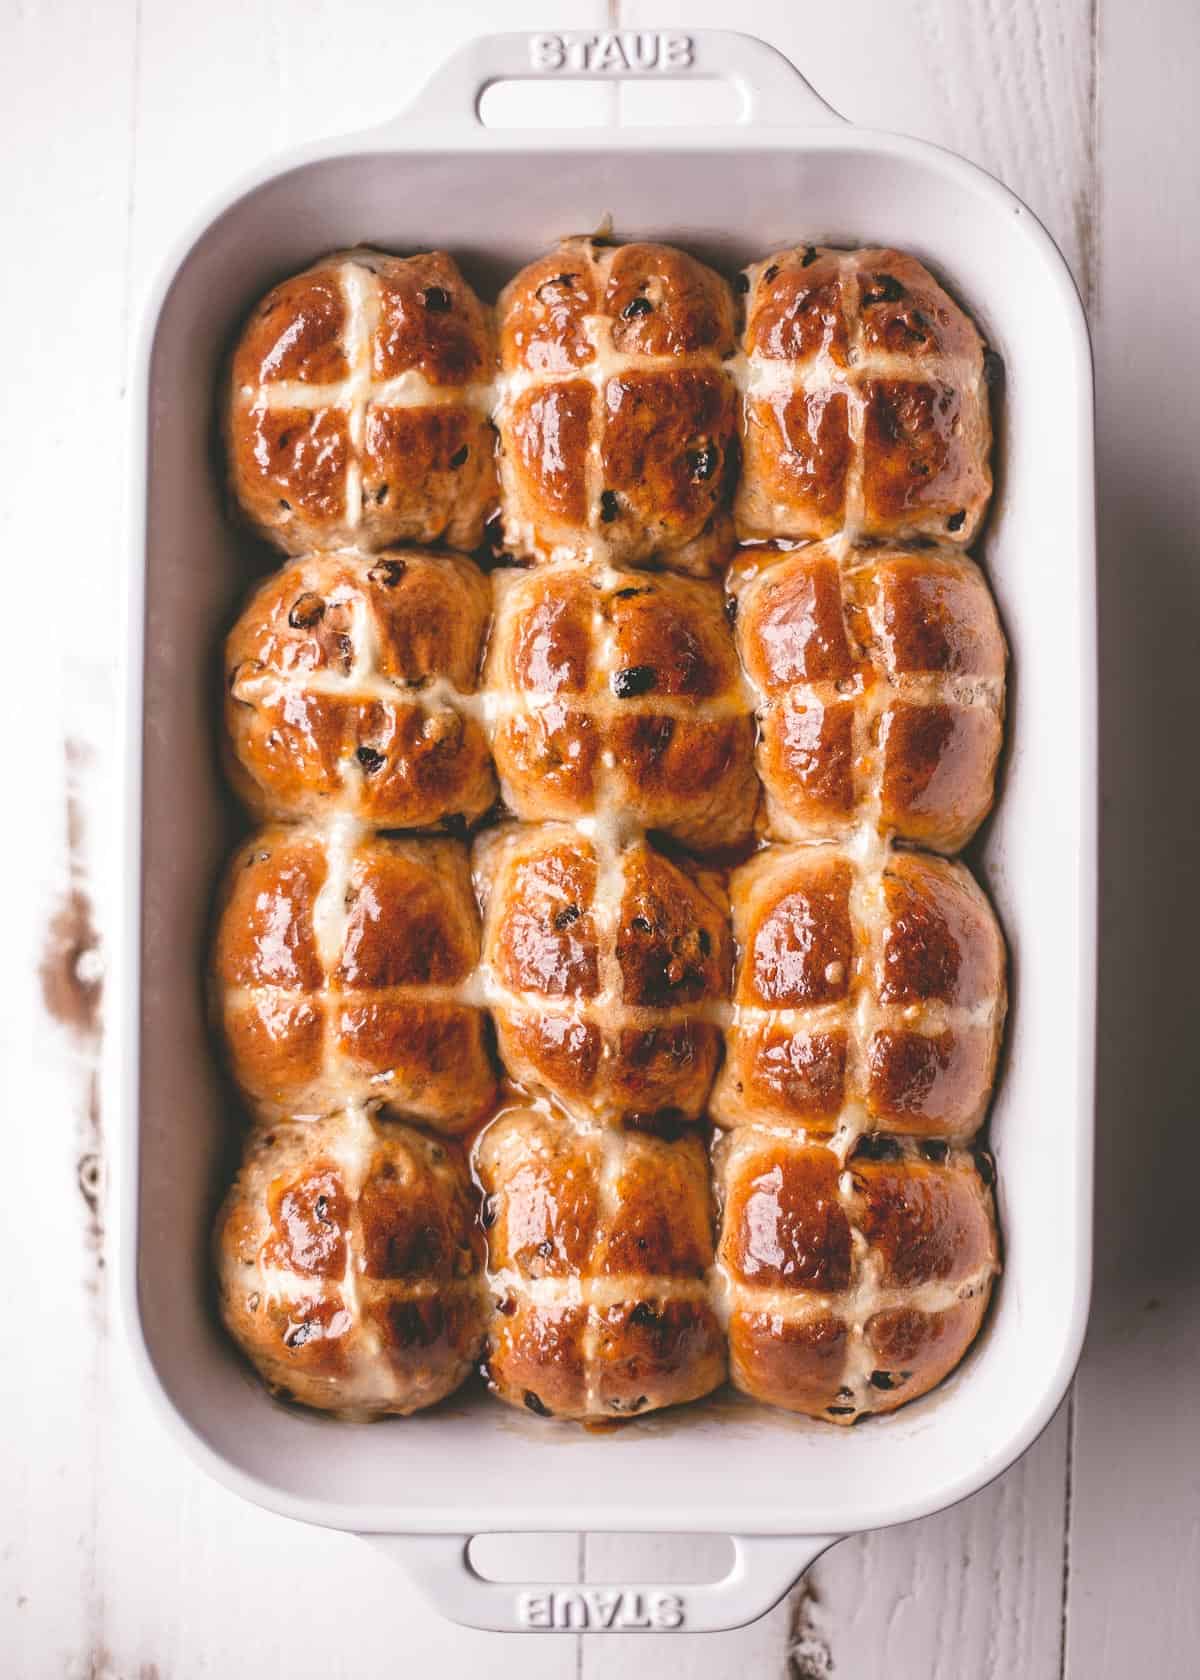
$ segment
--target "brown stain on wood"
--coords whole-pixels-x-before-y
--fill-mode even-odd
[[[43,999],[47,1011],[89,1048],[94,1047],[100,1032],[102,982],[99,960],[99,938],[87,883],[86,826],[79,790],[80,775],[90,761],[89,748],[69,739],[66,745],[66,825],[68,885],[47,929],[40,971]]]
[[[832,1680],[835,1670],[833,1650],[827,1633],[821,1625],[819,1590],[807,1576],[798,1584],[789,1601],[791,1614],[788,1638],[787,1680]]]
[[[1089,65],[1085,125],[1082,185],[1074,195],[1072,207],[1079,262],[1078,287],[1087,315],[1092,318],[1098,303],[1099,277],[1101,180],[1100,176],[1099,131],[1100,22],[1099,15],[1099,0],[1090,0],[1088,17]]]
[[[92,1264],[84,1284],[88,1292],[97,1298],[97,1304],[102,1307],[102,1289],[105,1268],[104,1237],[104,1168],[102,1142],[99,1070],[94,1065],[88,1073],[86,1096],[81,1119],[81,1148],[76,1167],[77,1188],[86,1208],[85,1238],[87,1251]]]
[[[162,1671],[156,1662],[140,1662],[135,1670],[118,1667],[114,1662],[107,1646],[100,1644],[95,1646],[87,1653],[82,1671],[83,1680],[164,1680]],[[78,1669],[71,1669],[71,1673],[78,1674]]]
[[[103,1153],[98,1057],[102,1026],[103,983],[100,942],[90,890],[86,848],[86,823],[80,791],[81,778],[90,761],[90,750],[79,742],[68,740],[65,750],[67,877],[64,889],[46,930],[39,972],[43,1003],[47,1013],[65,1029],[80,1060],[79,1149],[75,1164],[76,1189],[86,1208],[85,1239],[90,1262],[85,1288],[100,1302],[104,1268]]]
[[[51,920],[47,932],[40,969],[43,1002],[50,1015],[82,1040],[98,1040],[102,994],[102,982],[97,968],[98,942],[89,895],[82,887],[70,886]]]
[[[79,1067],[77,1119],[78,1149],[74,1165],[75,1189],[85,1208],[84,1249],[88,1262],[83,1287],[94,1303],[98,1342],[106,1331],[105,1296],[104,1155],[100,1089],[99,1054],[103,1022],[103,970],[100,941],[89,883],[85,814],[80,783],[92,757],[88,747],[69,739],[65,751],[66,882],[47,926],[39,972],[43,1003],[48,1014],[64,1029]],[[163,1680],[158,1664],[143,1661],[134,1669],[119,1668],[100,1636],[105,1622],[105,1604],[96,1577],[95,1530],[88,1538],[83,1571],[83,1590],[88,1602],[92,1638],[82,1660],[84,1680]]]

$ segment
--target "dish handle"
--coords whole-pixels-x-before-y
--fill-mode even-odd
[[[482,36],[466,42],[435,73],[398,120],[406,125],[412,122],[482,126],[479,103],[489,86],[508,80],[719,80],[733,84],[740,96],[740,124],[825,126],[843,121],[783,54],[762,39],[732,30],[683,30],[564,31],[547,33],[505,32]]]
[[[466,1627],[499,1632],[615,1633],[628,1632],[712,1632],[733,1629],[753,1622],[774,1607],[812,1563],[841,1536],[731,1536],[735,1556],[728,1574],[715,1581],[692,1585],[640,1583],[505,1583],[488,1580],[477,1571],[468,1553],[472,1535],[424,1535],[366,1535],[362,1537],[395,1558],[444,1617]]]

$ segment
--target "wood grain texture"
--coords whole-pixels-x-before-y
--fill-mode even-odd
[[[852,22],[832,8],[798,8],[783,0],[760,0],[743,26],[768,36],[807,75],[818,92],[851,122],[916,135],[959,152],[1006,180],[1042,218],[1064,251],[1085,297],[1094,286],[1094,12],[1088,0],[955,7],[930,0],[904,7],[868,2],[855,8]],[[789,1666],[795,1680],[823,1680],[826,1674],[923,1680],[971,1675],[1048,1677],[1060,1674],[1068,1429],[1066,1407],[1032,1451],[1001,1480],[950,1512],[898,1529],[855,1537],[826,1553],[788,1604],[762,1625],[789,1632]],[[627,25],[729,26],[729,10],[718,0],[622,0],[621,21]],[[618,1658],[598,1648],[584,1656],[586,1674],[615,1674]]]
[[[835,1674],[866,1677],[886,1674],[904,1680],[961,1680],[965,1676],[1052,1680],[1059,1675],[1068,1424],[1066,1403],[1040,1439],[1008,1473],[960,1505],[917,1523],[850,1539],[820,1558],[794,1603],[793,1667],[797,1680],[810,1680],[814,1635],[828,1642]]]
[[[1195,1189],[1200,1172],[1199,1081],[1193,1052],[1200,904],[1184,883],[1183,861],[1200,826],[1200,782],[1186,724],[1200,705],[1200,484],[1196,468],[1200,391],[1195,378],[1200,232],[1195,183],[1200,128],[1194,88],[1200,60],[1200,11],[1164,0],[1135,9],[1105,1],[1100,20],[1098,304],[1093,319],[1097,388],[1101,617],[1101,975],[1098,1070],[1097,1270],[1091,1329],[1077,1384],[1066,1651],[1071,1680],[1116,1680],[1137,1672],[1189,1677],[1200,1669],[1200,1241]],[[1169,822],[1148,821],[1152,811],[1169,812]],[[1137,1396],[1149,1397],[1143,1423]]]
[[[788,1674],[790,1680],[824,1680],[835,1675],[867,1680],[884,1675],[901,1680],[982,1680],[986,1677],[1054,1680],[1060,1673],[1069,1407],[1065,1404],[1041,1438],[1009,1473],[962,1504],[923,1521],[842,1541],[823,1556],[789,1600],[749,1629],[676,1642],[670,1667],[680,1680],[709,1680],[712,1676]],[[677,1581],[712,1579],[728,1566],[728,1543],[709,1535],[675,1540],[592,1534],[586,1545],[586,1579],[598,1582],[636,1574]],[[654,1636],[633,1636],[622,1642],[585,1637],[582,1672],[587,1680],[616,1680],[631,1673],[654,1673]]]
[[[10,260],[0,265],[0,308],[10,325],[0,426],[0,512],[9,588],[33,611],[34,590],[52,592],[63,606],[50,637],[10,636],[5,752],[22,794],[0,837],[5,954],[0,1040],[6,1149],[6,1320],[16,1331],[0,1382],[0,1455],[0,1671],[19,1677],[82,1671],[101,1636],[97,1586],[98,1442],[107,1425],[101,1365],[110,1317],[103,1271],[96,1063],[99,1009],[91,880],[103,861],[98,830],[110,763],[105,744],[115,689],[111,664],[112,586],[121,555],[117,530],[120,463],[103,445],[121,431],[127,205],[133,145],[134,18],[132,6],[85,13],[60,5],[6,10],[3,49],[7,143],[0,154],[0,186]],[[75,516],[75,541],[35,561],[48,509],[60,530]],[[84,193],[78,145],[60,143],[65,113],[92,142]],[[17,241],[37,252],[36,272],[10,259]],[[14,587],[21,555],[30,567],[28,586]]]
[[[855,8],[798,8],[792,0],[516,0],[503,27],[740,27],[773,39],[850,120],[937,140],[994,170],[1031,204],[1064,248],[1092,308],[1099,378],[1105,815],[1098,1275],[1095,1316],[1074,1403],[1008,1475],[952,1512],[836,1547],[791,1601],[753,1628],[709,1638],[509,1640],[452,1629],[427,1609],[393,1565],[352,1538],[292,1524],[240,1502],[193,1468],[155,1420],[115,1331],[105,1289],[101,1121],[95,1105],[97,927],[106,926],[119,860],[105,851],[113,766],[115,604],[122,570],[129,328],[158,263],[208,199],[249,163],[282,146],[388,118],[456,43],[500,22],[479,0],[405,12],[386,0],[117,1],[88,11],[67,0],[27,0],[0,10],[9,145],[0,153],[0,191],[32,264],[0,268],[0,303],[25,329],[13,338],[0,417],[0,525],[21,590],[54,589],[54,635],[10,637],[10,694],[40,699],[8,734],[22,818],[4,825],[6,967],[0,1025],[0,1090],[10,1126],[9,1224],[19,1261],[5,1276],[28,1343],[0,1380],[0,1423],[13,1450],[0,1455],[0,1671],[7,1680],[192,1680],[457,1675],[754,1677],[1043,1680],[1191,1675],[1200,1645],[1200,1474],[1193,1436],[1200,1368],[1200,1281],[1192,1191],[1200,1148],[1188,1038],[1195,989],[1184,966],[1200,935],[1200,914],[1175,861],[1200,816],[1183,724],[1197,709],[1197,392],[1186,366],[1200,242],[1194,183],[1200,16],[1188,0],[904,0],[861,0]],[[625,1572],[626,1542],[601,1536],[491,1546],[512,1572]],[[676,1580],[721,1569],[721,1546],[701,1538],[656,1542],[655,1572]],[[580,90],[579,113],[594,116],[609,94]],[[72,541],[45,543],[48,513],[57,533],[74,516]],[[50,958],[49,1013],[40,971]]]
[[[1093,264],[1092,238],[1094,76],[1093,41],[1095,0],[975,0],[966,6],[950,0],[860,0],[853,8],[800,6],[792,0],[760,0],[735,8],[725,0],[620,0],[619,17],[624,27],[734,27],[764,36],[785,53],[833,108],[857,125],[913,135],[957,151],[1007,182],[1048,226],[1084,287]]]
[[[259,0],[221,0],[199,11],[160,0],[124,0],[88,14],[66,0],[5,13],[3,59],[13,84],[8,116],[20,140],[0,154],[0,190],[41,260],[35,282],[8,263],[0,276],[8,320],[32,315],[33,329],[15,340],[0,417],[8,553],[33,553],[49,511],[59,525],[76,515],[76,540],[48,557],[41,579],[60,605],[48,658],[32,636],[14,637],[15,689],[42,695],[36,727],[10,731],[27,819],[19,834],[5,825],[6,878],[23,882],[6,919],[13,1009],[2,1011],[5,1116],[20,1116],[12,1200],[20,1212],[20,1267],[7,1278],[31,1339],[0,1385],[0,1420],[23,1449],[0,1455],[0,1671],[7,1680],[169,1680],[207,1673],[301,1680],[433,1672],[466,1680],[498,1662],[543,1680],[564,1680],[577,1669],[573,1639],[529,1644],[450,1628],[389,1561],[353,1538],[291,1523],[246,1505],[195,1469],[163,1431],[132,1369],[105,1289],[103,1203],[96,1195],[97,1135],[95,1031],[79,1020],[75,897],[105,926],[118,860],[105,855],[113,771],[118,583],[124,573],[128,336],[157,268],[205,203],[250,162],[288,143],[390,117],[456,42],[486,26],[476,10],[450,4],[423,28],[402,75],[361,76],[362,66],[400,27],[393,8],[380,4],[292,8]],[[514,1570],[576,1578],[581,1546],[572,1537],[508,1542]],[[44,956],[55,962],[58,1020],[41,1007],[37,975]],[[602,22],[602,4],[568,7],[577,26]],[[534,26],[541,14],[515,6],[512,26]]]

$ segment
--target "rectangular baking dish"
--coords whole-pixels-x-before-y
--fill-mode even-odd
[[[294,1518],[383,1538],[454,1619],[492,1629],[737,1626],[766,1610],[834,1536],[916,1518],[965,1497],[1005,1469],[1037,1437],[1066,1391],[1083,1337],[1090,1283],[1096,848],[1095,596],[1091,370],[1085,318],[1064,261],[1032,214],[1005,188],[962,160],[928,145],[844,125],[774,50],[744,35],[640,33],[606,37],[499,35],[472,43],[446,65],[406,115],[381,130],[320,144],[259,171],[224,198],[166,270],[145,314],[135,380],[134,537],[128,604],[123,914],[114,953],[118,984],[109,1091],[119,1142],[119,1282],[135,1356],[169,1429],[217,1478],[246,1497]],[[981,550],[1011,643],[1010,737],[999,806],[975,862],[1004,922],[1012,954],[1012,1011],[990,1136],[998,1164],[1005,1270],[984,1336],[958,1372],[927,1400],[848,1432],[721,1398],[608,1436],[542,1425],[474,1394],[405,1421],[357,1428],[286,1410],[269,1400],[220,1332],[210,1300],[207,1235],[215,1200],[229,1171],[229,1109],[205,1033],[200,982],[211,886],[233,833],[216,763],[215,652],[254,564],[224,519],[209,448],[215,375],[232,330],[265,288],[323,251],[365,240],[399,251],[449,247],[487,294],[560,234],[593,228],[611,211],[620,235],[676,241],[728,271],[793,241],[897,244],[927,260],[975,314],[1007,370],[998,431],[996,503]],[[582,1531],[712,1531],[737,1537],[733,1573],[703,1587],[564,1589],[485,1584],[466,1561],[466,1539],[478,1531]],[[721,77],[738,87],[743,118],[727,126],[553,131],[487,130],[477,116],[482,90],[502,78]]]

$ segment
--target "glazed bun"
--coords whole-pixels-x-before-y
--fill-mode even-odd
[[[316,1123],[287,1123],[251,1135],[244,1162],[216,1220],[215,1249],[221,1316],[236,1342],[274,1393],[312,1407],[357,1416],[414,1412],[450,1394],[471,1371],[485,1334],[486,1303],[468,1175],[461,1153],[401,1125],[376,1123],[357,1111]]]
[[[792,550],[745,548],[729,581],[735,599],[737,647],[758,702],[758,769],[767,793],[768,826],[775,838],[806,840],[844,837],[862,824],[942,852],[965,846],[991,807],[1002,733],[1006,647],[990,591],[974,562],[950,548],[862,549],[840,555],[832,545],[819,543]]]
[[[291,1116],[326,1116],[351,1103],[381,1103],[389,1112],[450,1133],[468,1129],[485,1114],[496,1092],[485,1017],[473,1000],[480,928],[464,848],[456,842],[389,838],[337,826],[269,828],[253,836],[232,858],[220,895],[212,974],[212,1006],[232,1072],[252,1111],[268,1123]]]
[[[496,612],[484,681],[487,703],[494,718],[493,748],[505,801],[518,817],[531,821],[588,817],[613,808],[645,828],[662,831],[696,850],[738,845],[748,837],[758,796],[753,759],[754,725],[719,587],[712,581],[567,564],[494,573]]]
[[[712,1115],[723,1127],[765,1123],[827,1136],[839,1130],[899,1132],[922,1138],[967,1140],[982,1123],[993,1081],[1006,1001],[1004,943],[991,908],[964,866],[942,858],[885,849],[871,862],[834,846],[779,846],[766,849],[732,875],[730,892],[739,958],[725,1060],[712,1099]]]
[[[860,1147],[845,1166],[829,1148],[752,1130],[733,1134],[717,1145],[717,1176],[723,1211],[717,1266],[728,1310],[730,1373],[735,1386],[759,1401],[846,1425],[869,1413],[890,1411],[926,1393],[958,1364],[980,1328],[999,1263],[991,1191],[971,1156],[939,1145],[884,1140]]]
[[[711,1014],[728,995],[731,952],[727,907],[718,885],[708,875],[686,872],[642,840],[589,839],[571,826],[550,824],[534,827],[511,825],[484,836],[474,850],[476,886],[484,903],[483,970],[502,1058],[511,1076],[523,1086],[552,1094],[574,1115],[606,1122],[626,1119],[655,1127],[700,1118],[720,1055],[720,1028]]]
[[[491,1387],[501,1398],[541,1416],[581,1419],[621,1418],[696,1399],[725,1378],[724,1338],[708,1296],[707,1273],[713,1259],[709,1172],[704,1146],[694,1135],[671,1142],[614,1128],[581,1130],[569,1123],[534,1111],[515,1111],[486,1127],[476,1147],[476,1171],[484,1190],[489,1279],[494,1298],[485,1365]]]
[[[495,801],[495,781],[474,690],[491,601],[488,581],[472,562],[455,556],[394,549],[372,557],[349,552],[315,554],[282,567],[257,589],[228,638],[225,653],[225,717],[228,769],[238,795],[260,821],[349,815],[375,826],[410,829],[475,821]]]
[[[991,493],[991,436],[984,345],[972,321],[916,258],[890,249],[839,251],[809,246],[779,252],[745,270],[743,465],[734,508],[738,534],[742,539],[826,537],[836,532],[890,539],[926,536],[968,545],[976,536]]]
[[[735,348],[733,298],[727,282],[697,260],[666,245],[638,243],[619,246],[576,237],[522,270],[500,295],[498,313],[502,372],[497,413],[504,540],[512,554],[536,559],[601,558],[622,566],[652,559],[684,571],[705,572],[724,562],[733,537],[727,511],[734,464],[735,390],[724,362]]]
[[[496,368],[492,318],[448,255],[437,252],[402,259],[362,247],[333,255],[271,289],[252,312],[234,351],[224,412],[232,492],[244,516],[270,543],[288,553],[351,545],[371,550],[396,543],[443,543],[466,550],[477,548],[496,502],[494,438],[489,419]]]

